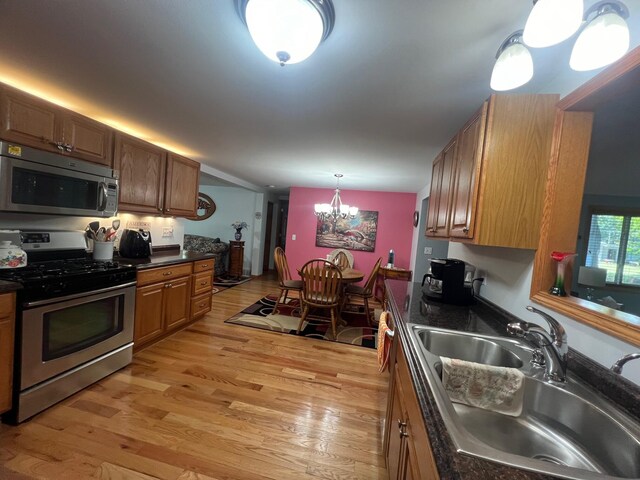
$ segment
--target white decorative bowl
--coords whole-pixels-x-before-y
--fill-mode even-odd
[[[0,269],[19,268],[27,265],[27,253],[19,247],[11,244],[11,241],[0,241]]]

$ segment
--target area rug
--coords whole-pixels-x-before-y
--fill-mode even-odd
[[[225,275],[220,275],[222,276],[215,277],[213,283],[214,286],[232,287],[249,281],[252,278],[249,276],[243,276],[239,278],[235,277],[229,277]]]
[[[277,314],[273,312],[278,294],[270,294],[224,322],[228,323],[295,335],[302,313],[299,299],[289,299],[285,305],[279,304]],[[342,320],[337,326],[337,342],[372,348],[376,348],[377,336],[377,327],[369,327],[363,307],[354,307],[348,306],[341,314]],[[334,339],[329,318],[329,311],[315,310],[306,319],[300,335],[306,337],[333,341]]]

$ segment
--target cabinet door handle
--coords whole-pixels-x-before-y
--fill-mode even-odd
[[[465,234],[469,232],[469,228],[468,227],[464,227],[462,230]]]
[[[397,420],[398,426],[398,428],[401,429],[407,426],[407,423],[405,422],[401,422],[403,421],[399,419]]]
[[[63,148],[66,152],[70,153],[72,152],[74,148],[73,145],[69,144],[62,144]]]
[[[168,271],[170,272],[165,272],[164,271],[163,276],[168,276],[172,274],[172,271]]]
[[[65,144],[62,142],[61,141],[57,142],[53,141],[49,141],[49,143],[56,146],[58,150],[63,151],[65,151]]]
[[[409,434],[403,431],[399,431],[401,432],[399,434],[400,438],[404,438],[409,436]]]
[[[164,288],[170,288],[174,285],[172,283],[169,283],[165,284]]]

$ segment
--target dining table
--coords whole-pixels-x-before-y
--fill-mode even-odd
[[[358,270],[351,268],[346,268],[341,270],[342,278],[342,283],[356,283],[362,281],[364,278],[364,273]]]

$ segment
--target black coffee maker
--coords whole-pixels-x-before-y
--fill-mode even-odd
[[[150,232],[142,229],[134,230],[125,229],[122,233],[119,245],[119,255],[124,258],[148,258],[152,253],[152,242]]]
[[[430,263],[431,271],[424,276],[422,282],[424,296],[430,299],[456,305],[468,305],[474,302],[473,287],[473,276],[475,272],[475,267],[460,260],[454,259],[432,259]]]

